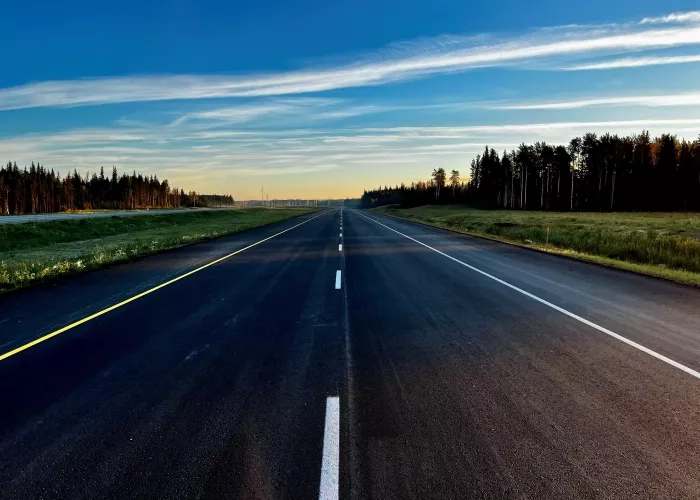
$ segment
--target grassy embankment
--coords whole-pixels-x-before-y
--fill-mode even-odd
[[[700,285],[700,213],[597,213],[529,212],[505,210],[486,211],[463,206],[424,206],[410,209],[401,209],[397,207],[379,207],[376,212],[402,217],[435,226],[469,234],[473,234],[606,265],[695,285]]]
[[[0,224],[0,292],[14,289],[68,274],[86,271],[156,253],[163,250],[214,238],[285,220],[312,211],[308,209],[276,209],[255,208],[247,209],[149,215],[52,221],[36,223]]]

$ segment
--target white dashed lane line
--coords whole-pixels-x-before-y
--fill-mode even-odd
[[[340,439],[339,418],[339,397],[328,397],[326,403],[326,415],[324,433],[322,466],[319,496],[319,500],[337,500],[339,497],[339,443]]]

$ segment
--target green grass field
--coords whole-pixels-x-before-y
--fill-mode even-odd
[[[0,225],[0,292],[14,289],[63,275],[89,270],[155,253],[164,250],[254,228],[308,213],[312,210],[291,208],[279,209],[254,208],[247,209],[182,213],[52,221],[37,223],[7,224]]]
[[[391,206],[373,209],[378,212],[401,217],[456,231],[482,236],[585,260],[695,285],[700,285],[700,213],[595,213],[539,212],[503,210],[479,210],[464,206],[427,206],[405,209]]]

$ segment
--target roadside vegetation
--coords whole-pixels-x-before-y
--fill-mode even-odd
[[[310,209],[286,208],[282,209],[253,208],[246,209],[117,217],[52,221],[36,223],[0,224],[0,292],[14,289],[69,274],[90,270],[156,253],[160,251],[210,239],[281,221],[311,212]]]
[[[435,226],[469,234],[473,234],[580,259],[700,286],[700,214],[684,212],[634,212],[592,213],[501,210],[481,210],[462,205],[434,205],[403,209],[396,204],[373,209],[379,213],[397,216]]]

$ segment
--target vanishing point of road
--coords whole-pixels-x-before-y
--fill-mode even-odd
[[[355,210],[341,209],[321,212],[0,297],[0,499],[236,498],[351,499],[514,498],[699,498],[700,470],[700,290]]]

